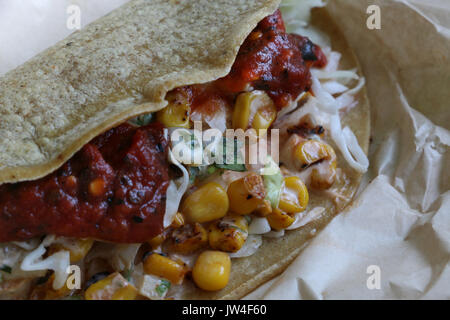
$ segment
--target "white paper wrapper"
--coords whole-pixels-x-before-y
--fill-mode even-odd
[[[450,3],[446,0],[330,0],[327,9],[341,27],[360,60],[365,75],[372,108],[372,144],[370,150],[371,167],[351,208],[340,214],[321,232],[314,238],[285,272],[250,294],[247,298],[258,299],[450,299],[450,134],[448,130],[450,126]],[[81,27],[127,1],[123,0],[0,0],[0,75],[15,67],[72,32],[66,27],[68,15],[67,7],[73,3],[81,8]],[[370,30],[366,27],[367,7],[373,3],[381,7],[381,30]]]

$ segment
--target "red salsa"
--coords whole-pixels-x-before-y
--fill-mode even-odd
[[[212,114],[221,103],[232,105],[237,94],[250,87],[257,90],[263,90],[270,96],[279,110],[286,106],[303,92],[308,91],[311,86],[311,79],[310,68],[314,66],[320,68],[327,64],[327,59],[320,47],[314,44],[307,38],[299,35],[286,33],[285,25],[282,19],[281,13],[278,9],[275,13],[262,20],[244,42],[240,49],[236,59],[229,74],[225,77],[206,85],[195,85],[182,88],[188,92],[193,112],[197,110],[205,114]]]
[[[23,240],[47,234],[78,238],[92,238],[109,241],[125,243],[143,242],[161,233],[163,229],[163,218],[165,210],[165,199],[169,178],[169,165],[167,161],[167,142],[165,138],[162,125],[155,123],[145,127],[137,128],[127,124],[122,125],[103,134],[88,144],[62,167],[54,173],[36,181],[0,185],[0,242]]]

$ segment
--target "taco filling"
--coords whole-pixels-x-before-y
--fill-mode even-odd
[[[309,191],[328,193],[338,205],[340,199],[333,186],[337,180],[343,181],[347,178],[338,167],[336,147],[350,167],[361,173],[367,169],[367,160],[350,128],[341,129],[340,114],[355,105],[353,97],[363,85],[362,79],[354,90],[333,78],[333,73],[338,74],[339,55],[328,48],[322,49],[306,37],[287,32],[279,10],[260,22],[245,40],[228,75],[212,82],[175,88],[166,95],[168,105],[156,113],[142,115],[106,132],[86,145],[58,170],[40,180],[0,185],[0,242],[15,242],[15,246],[30,247],[32,258],[26,257],[15,267],[25,271],[53,270],[34,288],[32,296],[39,298],[58,298],[74,294],[64,284],[65,275],[60,266],[85,261],[92,280],[85,288],[85,299],[133,299],[141,296],[153,299],[164,298],[189,275],[198,288],[208,291],[220,290],[227,285],[231,266],[230,258],[246,257],[254,254],[262,243],[262,235],[281,238],[285,232],[307,224],[306,217],[320,214],[325,208],[309,208]],[[249,148],[245,140],[225,137],[226,129],[255,129],[247,138],[258,143],[262,141],[272,150],[270,129],[279,129],[279,163],[269,156],[264,163],[251,163],[245,155],[239,163],[240,152]],[[219,130],[224,135],[208,144],[200,143],[193,130],[194,121]],[[110,247],[118,246],[111,243],[122,244],[124,252],[120,259],[104,268],[97,266]],[[209,151],[210,157],[194,165],[175,152],[176,146],[190,153]],[[58,265],[50,257],[64,251],[69,253],[59,258],[68,260]],[[178,145],[168,137],[175,129],[180,129]],[[231,159],[223,152],[226,145],[235,146]],[[220,151],[225,160],[220,163],[213,159]],[[355,72],[350,71],[342,77],[358,78]],[[33,244],[34,239],[48,235],[43,242]]]

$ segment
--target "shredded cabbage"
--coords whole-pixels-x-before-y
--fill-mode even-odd
[[[21,264],[21,269],[24,271],[53,270],[55,274],[55,278],[53,282],[53,288],[57,290],[58,289],[62,288],[68,276],[68,268],[70,265],[70,252],[63,250],[59,251],[52,255],[44,259],[42,258],[46,252],[46,247],[50,246],[55,240],[55,236],[51,235],[52,236],[47,236],[37,248],[25,256]]]
[[[285,234],[285,230],[283,230],[277,231],[273,230],[263,235],[266,237],[271,238],[280,238],[284,236]]]
[[[270,201],[271,205],[275,208],[278,207],[281,191],[282,186],[283,178],[281,171],[279,167],[269,155],[267,158],[268,162],[263,170],[263,174],[264,184],[266,192],[266,199]]]
[[[271,228],[267,218],[263,217],[253,217],[248,230],[249,234],[265,234],[271,231]]]
[[[304,115],[309,114],[320,124],[330,130],[331,136],[334,141],[351,167],[360,172],[366,172],[369,164],[367,157],[359,145],[355,136],[348,126],[342,130],[339,110],[344,108],[353,106],[354,102],[352,95],[356,94],[365,85],[365,79],[358,76],[356,69],[352,70],[337,70],[341,56],[339,53],[333,52],[330,48],[330,42],[326,35],[316,31],[308,26],[310,18],[310,10],[314,7],[321,7],[326,5],[326,1],[320,0],[306,0],[302,1],[292,0],[284,0],[281,5],[281,9],[288,32],[292,32],[308,36],[314,42],[321,45],[330,62],[328,66],[323,69],[315,69],[311,70],[312,76],[312,89],[318,101],[317,108],[309,105],[309,110],[301,110]],[[345,86],[350,80],[360,80],[354,89],[346,90]],[[331,80],[335,82],[322,85],[319,80]],[[340,97],[334,99],[333,94],[343,93]]]
[[[170,181],[170,183],[166,193],[166,208],[164,218],[164,229],[171,225],[176,214],[182,197],[186,191],[189,185],[189,174],[185,167],[176,159],[171,150],[169,150],[169,161],[176,166],[182,171],[183,175],[182,177],[176,180]]]
[[[249,235],[247,239],[244,244],[240,250],[234,253],[230,253],[229,256],[232,258],[237,258],[248,257],[254,254],[259,248],[262,244],[262,237],[259,235]]]

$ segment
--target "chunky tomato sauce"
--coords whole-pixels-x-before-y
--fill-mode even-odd
[[[167,161],[167,142],[164,137],[163,128],[160,124],[156,123],[138,129],[126,123],[103,134],[88,144],[61,168],[52,174],[37,181],[0,185],[0,242],[23,240],[47,234],[78,238],[92,238],[109,241],[126,243],[143,242],[162,232],[165,207],[165,197],[169,179],[169,165]]]
[[[258,24],[242,45],[230,72],[227,76],[207,85],[196,85],[183,88],[188,92],[193,112],[200,110],[203,114],[211,114],[224,103],[232,105],[237,94],[249,88],[265,91],[272,99],[279,110],[286,106],[303,92],[308,91],[311,86],[311,80],[310,67],[324,67],[327,63],[326,57],[319,46],[312,43],[308,38],[293,34],[286,33],[286,29],[279,10],[272,15],[267,17]]]

